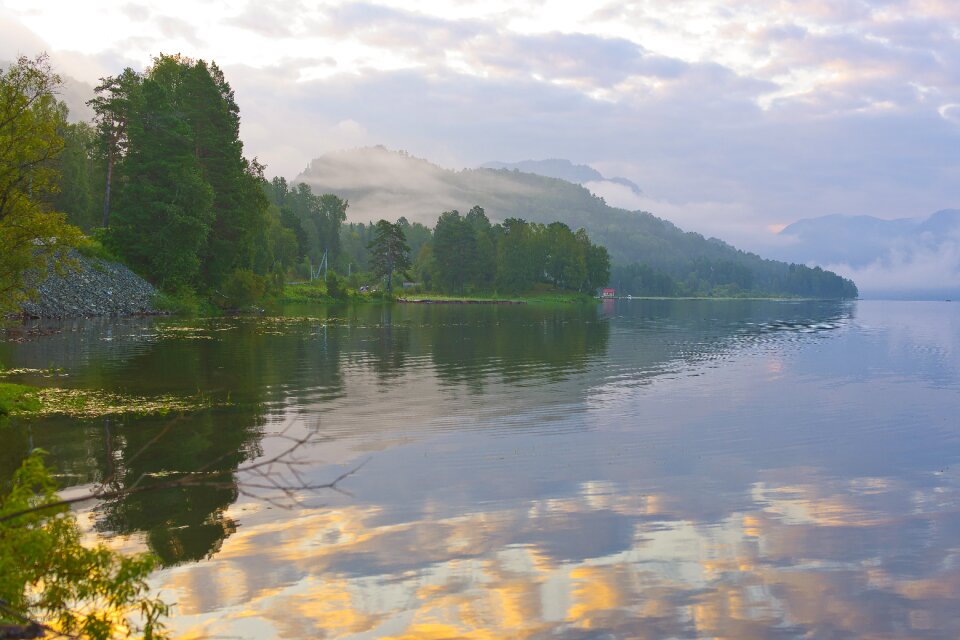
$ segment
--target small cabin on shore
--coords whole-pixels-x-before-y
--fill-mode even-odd
[[[601,291],[601,298],[615,298],[616,294],[615,289],[611,288],[603,288]]]

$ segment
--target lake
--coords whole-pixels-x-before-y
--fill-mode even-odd
[[[39,370],[10,378],[27,384],[104,390],[146,398],[169,394],[206,400],[214,407],[183,416],[21,420],[1,430],[0,479],[4,483],[32,445],[45,448],[69,494],[114,473],[122,487],[203,468],[218,472],[219,485],[147,492],[79,509],[87,534],[126,550],[150,548],[164,560],[152,583],[175,608],[171,628],[188,637],[255,638],[541,638],[938,638],[960,636],[960,306],[949,302],[620,300],[589,306],[412,305],[284,308],[281,314],[253,318],[89,320],[63,323],[55,334],[0,343],[0,363]],[[306,440],[295,452],[299,477],[280,466],[266,479],[241,469],[290,447],[290,437]],[[277,491],[270,479],[290,487],[327,483],[352,470],[334,489]]]

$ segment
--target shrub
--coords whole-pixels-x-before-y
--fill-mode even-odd
[[[347,298],[348,292],[344,279],[333,272],[329,272],[326,278],[325,282],[328,296],[335,299],[342,300]]]
[[[222,305],[231,308],[241,308],[248,307],[261,300],[267,290],[267,284],[264,278],[247,269],[236,269],[227,279],[222,292]]]

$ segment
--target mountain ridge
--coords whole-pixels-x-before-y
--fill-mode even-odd
[[[867,297],[943,298],[960,296],[960,209],[942,209],[924,218],[905,218],[883,219],[867,215],[847,215],[837,214],[801,219],[781,230],[778,236],[784,240],[783,245],[769,249],[776,258],[803,263],[817,263],[856,279]]]
[[[585,185],[592,182],[610,182],[627,187],[636,195],[642,195],[642,189],[631,180],[621,177],[608,178],[589,165],[579,165],[565,159],[546,159],[542,160],[527,160],[511,163],[492,161],[480,165],[480,169],[511,170],[564,180],[576,184]]]
[[[573,229],[584,228],[593,241],[607,248],[615,265],[643,264],[679,283],[688,283],[686,290],[703,291],[722,284],[731,284],[730,293],[753,291],[766,294],[783,293],[818,296],[819,281],[831,280],[832,274],[769,260],[735,248],[721,240],[686,231],[645,211],[629,211],[611,206],[583,186],[560,179],[506,169],[477,169],[449,170],[403,152],[392,152],[380,146],[332,153],[314,159],[294,181],[308,183],[315,192],[332,193],[348,201],[347,221],[360,222],[402,218],[432,227],[442,212],[455,209],[465,212],[475,205],[482,206],[493,223],[512,217],[543,224],[561,221]],[[854,284],[832,282],[821,289],[846,292],[842,297],[856,296]]]

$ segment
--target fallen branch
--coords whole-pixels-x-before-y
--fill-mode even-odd
[[[116,484],[114,471],[97,488],[85,494],[38,505],[1,515],[0,524],[35,512],[62,508],[85,502],[110,500],[146,492],[191,486],[200,486],[221,489],[236,488],[241,495],[287,508],[299,504],[298,494],[302,492],[328,490],[350,496],[351,494],[339,488],[338,484],[360,470],[370,459],[363,462],[338,476],[330,482],[315,484],[306,481],[297,468],[311,463],[298,459],[295,454],[312,440],[310,436],[295,438],[287,435],[285,430],[273,436],[291,441],[290,446],[274,456],[232,469],[209,471],[211,467],[233,452],[218,457],[198,469],[173,480],[149,484],[142,484],[149,474],[142,474],[129,487],[109,489],[107,485]],[[130,460],[137,458],[169,432],[171,427],[180,418],[175,418],[143,447],[131,456]],[[234,474],[238,477],[234,481],[224,481],[223,476]]]

